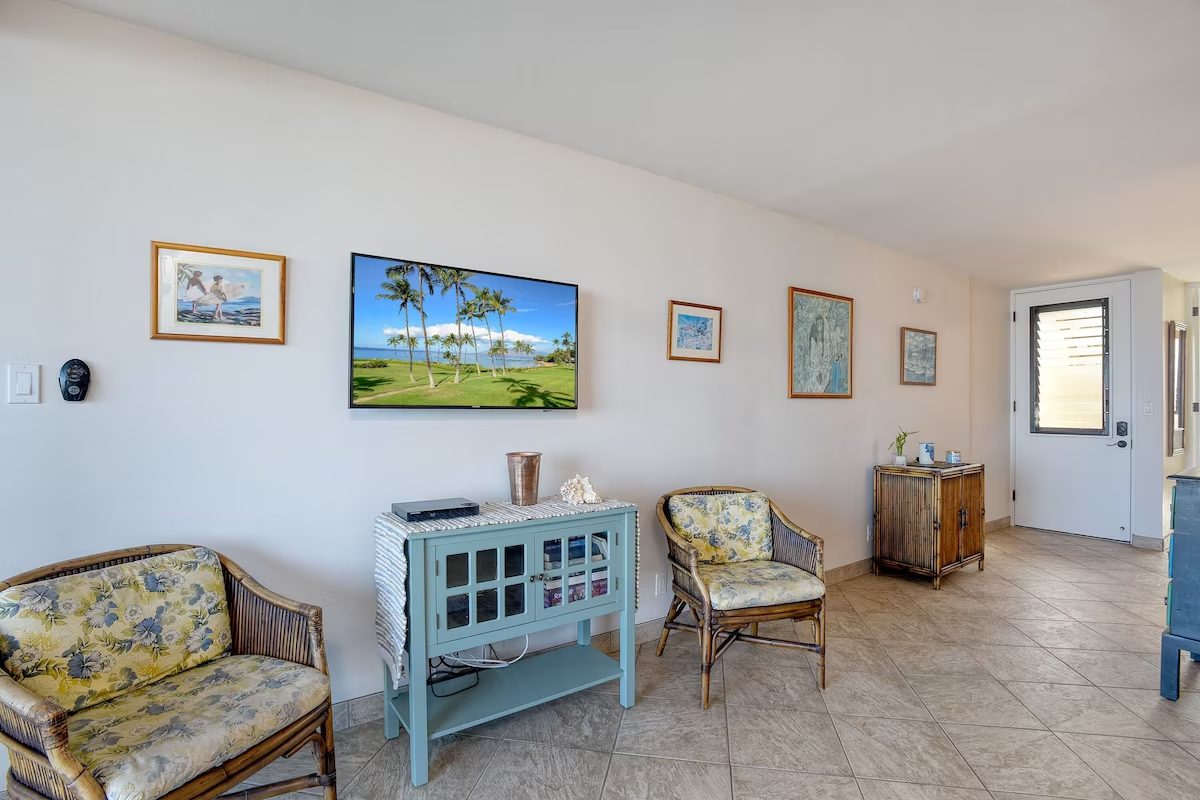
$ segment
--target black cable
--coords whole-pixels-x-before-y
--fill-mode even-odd
[[[437,683],[430,683],[430,690],[434,697],[439,698],[445,698],[450,697],[478,686],[479,682],[479,670],[477,669],[472,672],[475,679],[473,683],[446,694],[438,694],[434,688]],[[452,677],[460,677],[462,674],[457,674],[448,677],[442,681],[448,680]]]

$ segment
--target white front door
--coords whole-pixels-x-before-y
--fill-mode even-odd
[[[1012,382],[1014,403],[1013,419],[1014,523],[1018,525],[1124,541],[1131,540],[1131,451],[1138,437],[1132,429],[1132,384],[1130,306],[1130,283],[1126,278],[1064,287],[1013,292]]]

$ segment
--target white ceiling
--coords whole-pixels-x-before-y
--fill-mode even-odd
[[[1104,274],[1157,265],[1190,279],[1200,275],[1200,0],[604,0],[202,0],[70,0],[77,6],[595,154],[808,219],[1013,286]]]

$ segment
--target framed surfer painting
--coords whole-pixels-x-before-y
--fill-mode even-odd
[[[853,363],[853,298],[791,287],[789,293],[789,398],[836,398],[847,399],[852,397]]]
[[[152,241],[152,338],[276,344],[285,342],[285,318],[286,260],[285,256]]]

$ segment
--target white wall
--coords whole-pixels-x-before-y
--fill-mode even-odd
[[[1009,291],[972,278],[970,289],[970,445],[963,457],[985,463],[985,505],[989,521],[1011,516],[1011,471],[1010,467],[1011,405],[1009,357],[1011,320],[1011,296]]]
[[[1163,536],[1170,532],[1170,517],[1171,487],[1173,483],[1165,480],[1167,476],[1188,468],[1188,457],[1186,452],[1170,456],[1166,436],[1168,424],[1167,419],[1167,378],[1168,374],[1167,355],[1167,323],[1171,321],[1181,322],[1187,325],[1192,321],[1189,312],[1188,294],[1185,283],[1164,271],[1163,278],[1161,341],[1161,362],[1164,370],[1161,390],[1163,407],[1162,426],[1159,435],[1163,450],[1162,473],[1164,477],[1162,502],[1163,524]],[[1185,409],[1184,417],[1189,425],[1192,418],[1190,411]]]
[[[1186,455],[1168,456],[1166,452],[1166,323],[1171,320],[1188,322],[1187,293],[1182,282],[1159,269],[1137,271],[1132,275],[1134,372],[1133,465],[1133,516],[1134,534],[1139,537],[1162,538],[1169,532],[1170,514],[1170,484],[1164,477],[1187,467]]]
[[[826,538],[828,567],[867,558],[870,475],[898,424],[968,454],[986,422],[969,419],[972,292],[965,276],[825,229],[613,163],[39,0],[11,0],[0,5],[0,176],[0,262],[5,290],[0,325],[0,360],[45,364],[41,406],[0,406],[2,575],[89,552],[153,541],[198,541],[228,553],[272,588],[325,606],[336,700],[379,691],[382,676],[374,653],[371,520],[393,500],[454,495],[491,499],[506,494],[505,451],[544,450],[543,489],[578,471],[590,475],[602,493],[636,500],[642,509],[643,620],[662,616],[667,597],[655,597],[653,575],[666,566],[651,504],[664,489],[711,482],[752,485],[771,493],[796,520]],[[354,250],[580,283],[581,410],[575,412],[348,411],[345,407],[348,260]],[[282,347],[149,340],[149,242],[154,239],[281,253],[289,258],[288,344]],[[856,297],[855,398],[849,401],[786,398],[786,289],[792,284]],[[726,308],[725,362],[716,366],[664,360],[665,301],[673,296]],[[939,331],[939,374],[936,388],[898,386],[898,328],[903,324]],[[94,382],[86,403],[59,401],[53,373],[71,356],[90,362]],[[922,306],[909,299],[915,284],[926,290]]]

